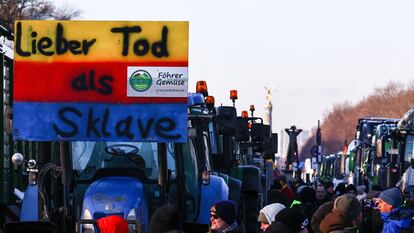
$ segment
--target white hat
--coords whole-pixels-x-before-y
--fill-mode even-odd
[[[286,208],[283,204],[277,203],[272,203],[274,204],[270,204],[262,208],[259,213],[258,220],[258,221],[262,222],[266,222],[269,224],[270,224],[275,221],[274,220],[274,219],[277,213],[283,209]],[[268,221],[263,221],[266,220]]]

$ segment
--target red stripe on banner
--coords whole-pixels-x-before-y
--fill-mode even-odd
[[[126,91],[127,83],[127,66],[134,66],[174,67],[187,67],[189,62],[139,62],[135,63],[127,62],[84,62],[78,63],[56,62],[51,63],[39,62],[29,62],[15,61],[14,86],[14,100],[28,102],[89,102],[112,103],[122,103],[126,104],[133,103],[187,103],[187,97],[127,97]],[[72,87],[73,80],[79,77],[83,75],[82,79],[86,81],[81,89]]]

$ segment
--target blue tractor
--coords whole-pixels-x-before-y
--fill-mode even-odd
[[[129,232],[148,232],[150,216],[155,210],[165,203],[171,203],[177,206],[183,215],[182,219],[184,230],[188,232],[207,232],[209,220],[209,209],[213,203],[219,200],[228,199],[229,189],[223,178],[206,172],[206,163],[201,163],[214,145],[197,135],[197,126],[191,127],[192,117],[189,117],[189,138],[187,143],[123,142],[89,142],[81,141],[53,143],[46,144],[51,147],[41,151],[50,151],[47,157],[56,160],[45,163],[34,176],[38,176],[26,191],[23,201],[21,222],[6,224],[6,232],[23,232],[28,229],[49,232],[96,232],[96,220],[106,216],[115,215],[123,217],[129,224]],[[189,108],[203,104],[193,96],[189,96]],[[22,162],[25,158],[22,156],[13,160]],[[56,226],[61,226],[59,231]]]

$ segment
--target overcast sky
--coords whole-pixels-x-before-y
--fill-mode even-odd
[[[295,124],[298,128],[309,129],[316,126],[318,119],[323,119],[324,113],[330,110],[333,104],[348,101],[355,103],[371,93],[375,87],[382,87],[392,80],[398,81],[408,84],[414,77],[414,1],[376,1],[350,0],[345,1],[327,0],[323,1],[265,0],[252,1],[240,0],[176,1],[168,0],[118,0],[114,1],[90,0],[54,0],[57,6],[64,4],[76,7],[84,11],[80,19],[87,20],[172,21],[181,20],[190,21],[189,56],[189,91],[195,91],[195,83],[199,80],[207,81],[210,94],[215,96],[217,104],[230,105],[229,94],[230,89],[238,89],[239,99],[236,104],[239,111],[248,109],[250,103],[256,106],[256,116],[264,116],[265,86],[274,86],[273,103],[273,131]]]

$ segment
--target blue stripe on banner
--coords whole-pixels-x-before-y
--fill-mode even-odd
[[[74,140],[85,141],[129,141],[174,142],[187,142],[187,104],[178,103],[174,104],[112,104],[90,103],[47,103],[15,102],[13,108],[13,135],[14,139],[36,141],[70,141]]]

